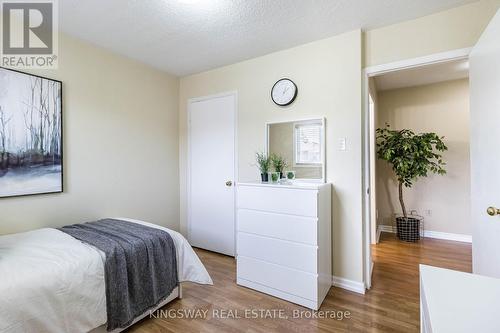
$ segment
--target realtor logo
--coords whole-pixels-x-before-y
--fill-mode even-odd
[[[1,61],[0,66],[15,68],[46,68],[53,69],[57,68],[57,50],[58,42],[57,25],[58,21],[56,0],[33,0],[29,1],[9,0],[1,0],[2,8],[2,13],[1,34],[2,38],[1,47]]]

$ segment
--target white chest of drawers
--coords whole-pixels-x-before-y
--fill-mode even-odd
[[[317,310],[331,287],[332,276],[331,267],[331,184],[299,183],[292,185],[249,183],[239,183],[238,187],[237,232],[237,284],[244,286]]]

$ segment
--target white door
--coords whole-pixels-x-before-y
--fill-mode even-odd
[[[368,197],[369,201],[370,209],[371,233],[371,244],[377,244],[377,224],[376,187],[376,164],[377,158],[376,154],[377,150],[376,143],[376,119],[375,115],[377,111],[375,108],[375,103],[372,97],[372,93],[369,93],[369,151],[370,158],[369,165],[369,178],[370,180]],[[373,263],[369,263],[372,265]]]
[[[487,214],[487,207],[493,207],[500,208],[500,10],[495,16],[470,54],[471,138],[471,186],[473,233],[472,237],[473,245],[473,273],[500,278],[500,215],[491,216]]]
[[[188,224],[189,230],[188,235],[191,245],[212,251],[234,256],[235,252],[235,133],[236,94],[191,101],[188,108],[189,116],[189,167]]]

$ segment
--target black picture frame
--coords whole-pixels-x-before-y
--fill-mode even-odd
[[[57,92],[58,90],[57,100],[58,120],[59,124],[57,128],[59,132],[58,137],[57,145],[58,154],[54,154],[53,159],[53,164],[46,164],[42,154],[42,162],[40,166],[60,166],[60,171],[50,173],[56,173],[58,177],[51,177],[55,180],[57,180],[58,189],[45,191],[43,190],[24,193],[17,193],[6,195],[0,191],[0,200],[4,200],[9,198],[24,197],[38,195],[42,195],[63,193],[65,189],[64,178],[64,114],[63,81],[58,80],[10,68],[0,67],[0,81],[4,74],[25,76],[26,80],[35,80],[35,82],[49,82],[53,84],[53,88],[57,83]],[[0,185],[2,180],[2,176],[8,174],[11,170],[10,166],[8,171],[2,169],[4,162],[4,156],[2,150],[2,146],[0,141]],[[1,87],[0,87],[0,108],[2,104]],[[0,134],[2,130],[0,127]],[[37,167],[35,164],[35,170]]]

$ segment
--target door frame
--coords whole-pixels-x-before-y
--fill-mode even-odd
[[[238,179],[238,110],[238,92],[236,90],[198,97],[189,98],[187,102],[187,172],[186,193],[187,201],[186,206],[187,210],[186,214],[187,224],[187,237],[190,242],[191,240],[191,192],[192,194],[191,185],[191,165],[192,159],[191,155],[192,151],[191,146],[191,114],[192,110],[191,105],[197,102],[232,96],[234,99],[234,153],[233,169],[234,177],[233,181],[234,203],[234,256],[236,256],[236,237],[237,223],[236,218],[237,196],[236,190]]]
[[[363,114],[362,118],[363,122],[363,194],[363,254],[364,258],[363,262],[364,282],[366,290],[371,288],[371,278],[373,270],[373,264],[371,256],[371,229],[372,223],[376,223],[376,216],[372,216],[371,209],[371,201],[372,199],[370,185],[372,178],[370,170],[374,167],[370,162],[370,139],[373,134],[370,129],[370,112],[374,112],[369,108],[369,79],[373,77],[392,72],[452,61],[468,59],[472,48],[462,48],[415,58],[367,67],[364,68],[362,78],[363,91],[362,94]]]

